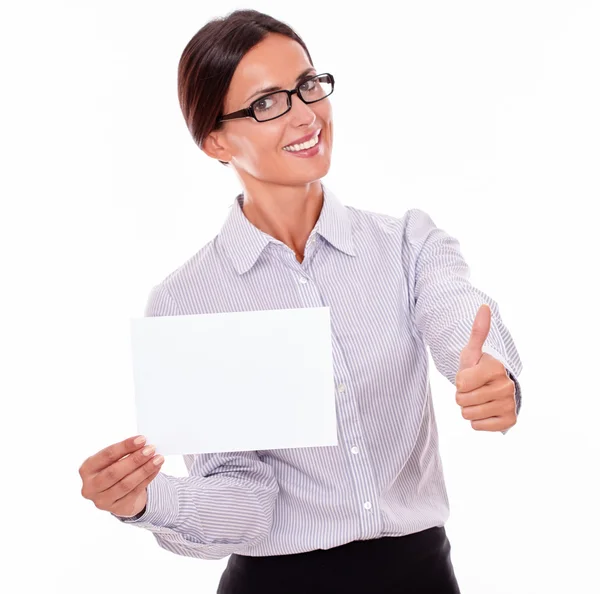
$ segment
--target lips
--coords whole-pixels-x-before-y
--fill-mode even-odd
[[[284,147],[284,148],[292,146],[296,144],[301,144],[314,138],[316,134],[320,133],[320,129],[319,129],[309,134],[299,138],[290,143]]]

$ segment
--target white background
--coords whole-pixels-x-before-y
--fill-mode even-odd
[[[414,206],[426,210],[438,225],[458,238],[472,272],[472,281],[495,298],[523,359],[523,407],[518,424],[507,434],[475,432],[461,415],[452,385],[433,369],[432,384],[452,516],[445,527],[452,545],[452,558],[463,594],[599,592],[598,447],[598,217],[600,146],[600,4],[592,1],[406,2],[373,1],[346,5],[326,1],[229,3],[223,2],[49,2],[5,3],[0,16],[2,175],[0,227],[1,280],[2,520],[3,565],[0,588],[4,592],[104,593],[109,592],[214,592],[227,560],[210,561],[181,557],[160,549],[150,532],[121,524],[81,496],[80,463],[101,448],[135,434],[134,398],[130,364],[129,318],[141,315],[150,289],[217,234],[240,187],[232,171],[205,156],[192,142],[179,110],[176,92],[177,62],[187,41],[210,19],[237,8],[257,8],[289,23],[306,41],[318,70],[333,72],[337,83],[333,97],[335,136],[332,167],[325,180],[347,205],[398,216]],[[182,459],[169,456],[162,470],[171,474],[185,474]]]

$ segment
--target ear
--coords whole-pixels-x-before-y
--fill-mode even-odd
[[[228,162],[230,162],[232,157],[230,152],[221,144],[223,142],[221,136],[216,132],[211,132],[204,140],[201,147],[201,150],[210,157],[217,160]]]

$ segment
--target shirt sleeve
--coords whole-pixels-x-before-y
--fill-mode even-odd
[[[263,462],[255,451],[184,455],[189,477],[173,477],[160,471],[147,488],[147,506],[138,516],[130,517],[113,516],[122,522],[146,529],[154,534],[159,546],[171,552],[181,555],[206,559],[219,559],[234,553],[242,547],[259,542],[268,536],[272,525],[275,502],[279,492],[279,486],[271,466]],[[145,312],[145,316],[166,315],[179,315],[176,303],[163,285],[157,285],[151,292]]]
[[[206,559],[220,559],[238,551],[242,547],[259,542],[268,536],[271,529],[275,502],[279,489],[271,467],[262,461],[254,451],[194,455],[188,477],[174,477],[160,472],[147,487],[148,498],[146,509],[138,519],[115,516],[120,521],[148,530],[154,534],[159,546],[171,552],[181,555]]]
[[[513,340],[501,317],[498,305],[492,297],[470,283],[470,269],[461,253],[458,240],[436,226],[431,217],[424,210],[410,209],[406,215],[404,247],[407,253],[410,300],[416,326],[425,343],[430,349],[432,357],[438,371],[454,384],[459,367],[460,353],[469,340],[474,319],[481,305],[486,304],[490,307],[492,315],[490,331],[482,349],[500,361],[515,384],[515,408],[518,416],[521,406],[521,388],[518,377],[522,370],[522,363]]]

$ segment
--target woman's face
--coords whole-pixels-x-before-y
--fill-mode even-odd
[[[307,105],[294,94],[291,110],[279,118],[259,123],[253,118],[242,118],[224,122],[222,129],[212,133],[203,148],[210,156],[230,162],[242,179],[248,176],[267,182],[284,185],[306,184],[322,178],[329,170],[333,136],[332,111],[329,97]],[[223,113],[227,114],[249,107],[252,102],[264,94],[261,90],[269,86],[292,91],[297,85],[296,78],[310,68],[307,76],[319,74],[311,65],[301,45],[288,37],[277,34],[270,34],[245,55],[235,71],[225,101]],[[318,152],[312,157],[297,156],[283,149],[303,136],[319,132]]]

